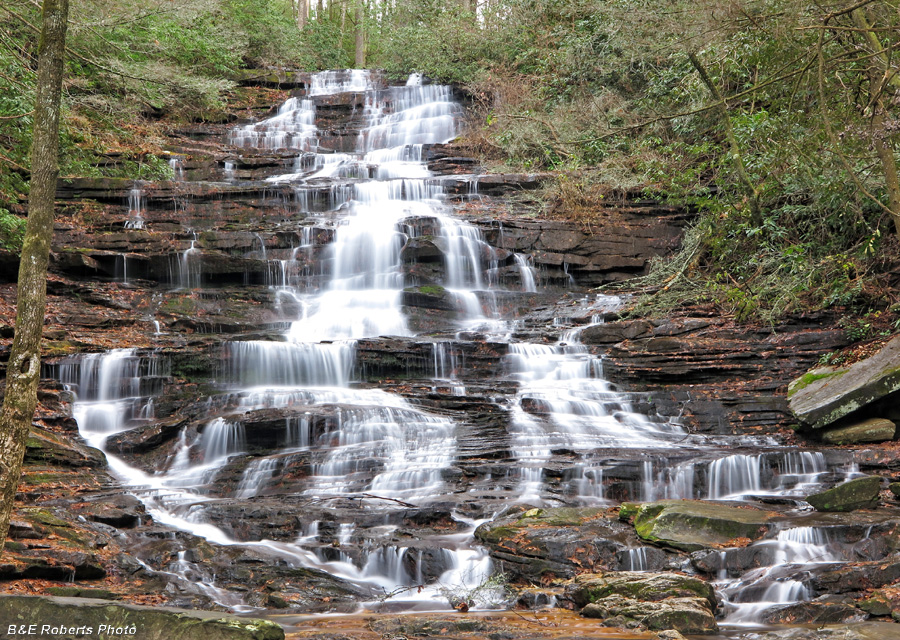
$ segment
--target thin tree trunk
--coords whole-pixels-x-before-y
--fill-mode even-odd
[[[731,151],[731,158],[736,168],[739,180],[744,190],[750,210],[752,223],[758,226],[762,226],[762,217],[758,190],[751,179],[744,163],[740,147],[734,133],[730,117],[724,99],[716,86],[712,81],[701,62],[694,52],[689,52],[689,59],[715,100],[718,104],[717,109],[719,113]]]
[[[46,301],[46,278],[53,227],[54,204],[58,166],[60,105],[69,1],[65,0],[43,0],[42,25],[38,51],[38,73],[32,148],[32,174],[26,232],[20,260],[17,293],[17,312],[13,345],[8,363],[5,396],[0,419],[0,545],[5,542],[24,455],[26,439],[30,430],[37,402],[37,390],[40,374],[40,345]]]
[[[297,23],[298,29],[302,30],[306,25],[308,19],[310,6],[309,4],[309,0],[297,0]]]
[[[355,68],[360,69],[365,68],[365,32],[363,0],[356,0],[355,19]]]

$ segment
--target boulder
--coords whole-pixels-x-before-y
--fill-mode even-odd
[[[807,500],[817,511],[836,512],[845,512],[877,507],[878,501],[878,494],[881,489],[882,479],[876,476],[868,476],[854,479],[822,492],[808,496]]]
[[[789,407],[799,421],[813,429],[820,429],[873,403],[889,396],[896,395],[900,388],[900,336],[891,339],[877,354],[844,368],[823,367],[812,370],[792,382],[788,389]]]
[[[900,562],[893,560],[886,560],[855,563],[842,565],[814,576],[812,580],[812,586],[817,593],[839,594],[860,592],[889,585],[900,579]]]
[[[92,598],[20,596],[2,595],[0,599],[0,620],[10,624],[17,624],[24,630],[22,635],[28,635],[29,625],[35,624],[37,633],[29,635],[55,636],[62,638],[88,636],[127,636],[150,640],[193,640],[200,637],[206,640],[284,640],[284,630],[272,621],[247,618],[239,618],[217,612],[195,611],[123,604],[119,602]],[[115,631],[123,628],[130,631]]]
[[[637,626],[651,630],[675,630],[680,633],[697,634],[713,633],[718,630],[715,618],[705,605],[703,599],[691,598],[671,598],[656,602],[643,602],[619,596],[614,596],[588,605],[580,612],[584,617],[604,619],[606,626],[623,626],[628,627]]]
[[[717,605],[713,588],[704,581],[692,577],[670,573],[616,572],[603,574],[585,574],[574,579],[566,586],[566,596],[576,604],[583,607],[581,614],[586,617],[603,619],[608,626],[641,627],[652,630],[674,629],[682,633],[710,633],[717,630],[714,613]]]
[[[636,532],[644,540],[688,551],[695,551],[706,548],[724,546],[740,546],[741,541],[752,541],[765,537],[778,514],[754,508],[745,508],[692,500],[664,500],[645,504],[625,503],[620,510],[620,519],[632,519]]]
[[[475,532],[475,537],[489,548],[492,558],[503,563],[504,569],[514,579],[523,579],[535,582],[553,578],[571,578],[582,570],[615,569],[620,565],[625,546],[621,540],[630,533],[628,525],[606,516],[604,508],[550,508],[530,510],[483,524]]]
[[[822,435],[822,441],[831,444],[848,444],[872,442],[884,442],[894,439],[896,428],[895,422],[881,418],[873,418],[826,431]]]
[[[717,604],[715,593],[711,585],[701,579],[676,573],[627,572],[629,571],[579,575],[566,585],[566,596],[579,606],[583,607],[589,604],[611,596],[621,596],[643,602],[656,602],[671,598],[702,599],[709,611],[715,611]]]

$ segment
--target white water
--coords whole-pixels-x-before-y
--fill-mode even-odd
[[[232,457],[246,455],[248,438],[241,416],[267,407],[307,412],[287,420],[282,448],[276,455],[254,458],[247,464],[234,492],[235,498],[250,499],[261,494],[299,451],[313,451],[312,467],[303,492],[313,498],[360,493],[421,503],[437,498],[446,490],[441,473],[455,460],[455,424],[451,419],[418,410],[397,394],[351,387],[356,339],[365,337],[410,334],[399,303],[405,284],[399,254],[407,236],[403,220],[412,216],[433,218],[447,240],[447,280],[464,298],[483,285],[480,233],[450,218],[440,203],[441,189],[425,183],[430,174],[422,161],[422,145],[454,138],[460,111],[446,87],[412,85],[368,94],[356,154],[316,155],[305,172],[278,178],[300,183],[309,178],[375,175],[374,181],[359,182],[337,200],[350,205],[342,209],[323,264],[327,284],[321,289],[293,288],[282,260],[274,284],[303,309],[281,342],[231,342],[226,349],[226,377],[233,388],[223,401],[237,413],[208,421],[194,437],[183,431],[165,468],[150,476],[108,452],[111,469],[142,498],[155,520],[223,544],[236,544],[226,533],[204,521],[203,503],[215,490],[217,474]],[[74,409],[82,434],[94,445],[102,448],[108,435],[120,432],[152,417],[152,395],[141,389],[141,371],[151,360],[127,349],[85,358],[62,372],[62,379],[80,392]],[[398,569],[404,550],[392,546],[375,549],[361,569],[346,561],[325,562],[304,546],[316,537],[310,533],[292,544],[261,540],[249,544],[300,565],[322,568],[377,592],[391,592],[415,580]],[[272,119],[235,129],[229,139],[234,146],[318,151],[313,99],[289,99]],[[475,522],[466,532],[444,540],[447,568],[439,582],[460,589],[474,589],[492,572],[487,552],[470,547]],[[309,97],[372,89],[373,81],[368,72],[316,74],[309,91]],[[199,252],[192,239],[189,247],[172,259],[170,280],[181,289],[200,287]],[[447,606],[446,596],[437,585],[402,597],[427,608]],[[134,193],[132,220],[140,220],[140,196]],[[267,260],[264,241],[260,238],[262,260]],[[173,573],[184,574],[181,563]]]

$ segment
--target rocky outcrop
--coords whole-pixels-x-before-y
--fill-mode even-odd
[[[125,604],[112,601],[88,598],[18,596],[0,595],[0,617],[4,622],[4,628],[15,626],[17,630],[11,637],[27,637],[37,635],[61,637],[78,637],[95,635],[105,637],[131,636],[149,640],[194,640],[201,637],[207,640],[284,640],[284,630],[277,624],[270,621],[230,616],[219,613],[181,610]]]
[[[878,503],[878,495],[881,489],[882,477],[864,477],[854,479],[817,494],[809,495],[806,500],[818,511],[824,511],[847,512],[862,509],[874,508]]]
[[[481,525],[475,532],[476,539],[488,547],[495,562],[501,564],[512,579],[544,584],[554,578],[570,578],[581,572],[601,569],[614,570],[620,567],[622,553],[626,548],[630,528],[609,516],[602,508],[551,508],[547,509],[531,509]]]
[[[609,574],[586,574],[576,577],[566,588],[566,596],[578,606],[582,607],[581,614],[586,617],[603,619],[605,625],[633,627],[637,626],[651,630],[673,629],[683,633],[699,634],[715,632],[718,628],[714,616],[717,604],[714,592],[710,585],[699,579],[672,573],[663,574],[621,572]]]
[[[764,537],[773,525],[778,514],[754,508],[742,508],[701,501],[681,500],[666,500],[657,502],[641,504],[625,503],[620,510],[620,519],[631,520],[639,537],[647,541],[687,551],[694,551],[715,546],[739,546]]]
[[[815,368],[793,382],[788,390],[790,408],[802,424],[811,429],[820,429],[843,419],[885,418],[891,420],[900,419],[900,337],[895,337],[876,354],[845,368],[831,367]]]
[[[720,434],[756,433],[768,434],[797,424],[789,410],[786,395],[787,384],[815,364],[823,353],[843,347],[848,341],[844,331],[828,326],[834,320],[825,314],[790,319],[776,327],[738,325],[719,317],[714,309],[697,307],[681,317],[610,322],[584,330],[583,340],[605,353],[604,372],[612,380],[633,391],[651,392],[658,411],[665,415],[677,415],[692,431]]]

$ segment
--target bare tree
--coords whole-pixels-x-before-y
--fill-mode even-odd
[[[5,542],[24,455],[25,445],[37,403],[37,391],[40,374],[40,345],[46,302],[46,278],[53,227],[55,190],[58,171],[59,128],[61,93],[69,4],[68,0],[44,0],[42,12],[43,18],[38,49],[38,75],[33,128],[31,179],[27,227],[19,266],[15,331],[11,354],[8,362],[5,396],[0,419],[0,543]]]

